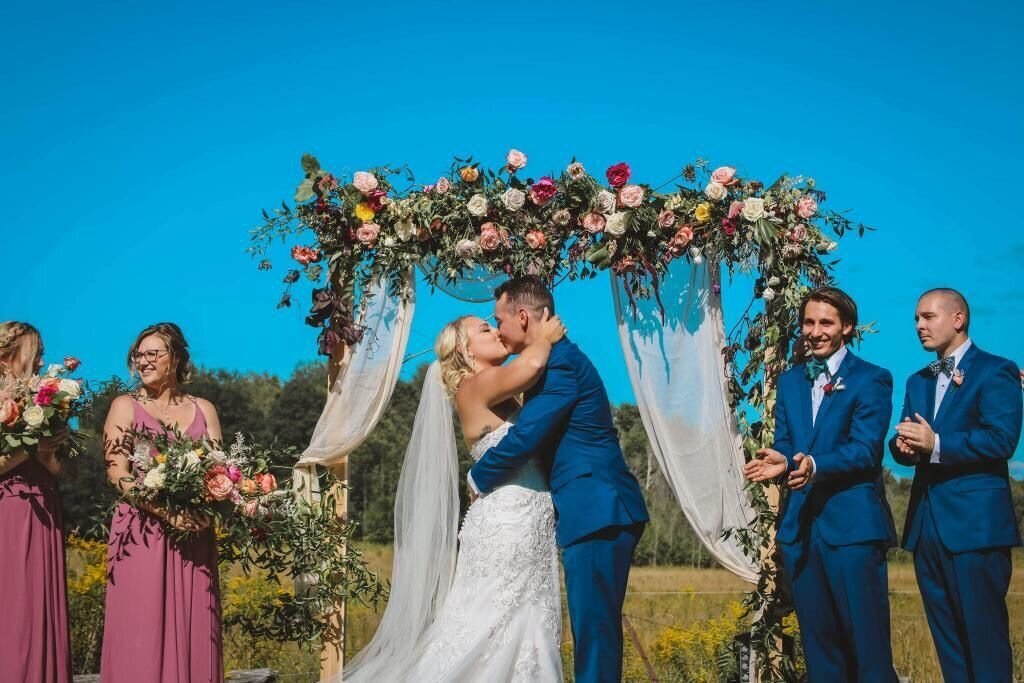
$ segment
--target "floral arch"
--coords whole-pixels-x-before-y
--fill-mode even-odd
[[[732,166],[711,167],[703,158],[685,166],[678,176],[655,187],[634,181],[627,163],[611,165],[600,180],[574,159],[559,176],[527,177],[527,155],[512,149],[499,171],[487,169],[471,158],[454,160],[449,173],[427,186],[416,186],[409,168],[374,168],[342,179],[322,169],[314,156],[302,156],[304,176],[295,194],[295,205],[263,212],[264,223],[252,231],[249,252],[269,271],[268,249],[277,238],[294,244],[279,307],[292,305],[294,286],[304,278],[314,283],[308,324],[319,329],[319,351],[335,359],[337,376],[311,442],[296,470],[297,486],[315,491],[314,465],[341,466],[379,420],[399,374],[414,308],[413,268],[419,268],[429,286],[453,291],[484,278],[534,273],[556,283],[610,274],[624,356],[652,449],[685,514],[710,551],[722,565],[756,585],[744,599],[752,621],[751,638],[762,680],[782,680],[791,662],[778,654],[785,599],[775,589],[774,536],[778,489],[744,483],[739,470],[745,460],[772,441],[775,379],[784,370],[796,333],[799,302],[809,288],[831,282],[834,263],[825,260],[837,247],[832,238],[870,229],[823,207],[826,197],[811,178],[783,176],[771,184],[740,177]],[[751,302],[731,333],[725,333],[719,295],[721,266],[755,279]]]

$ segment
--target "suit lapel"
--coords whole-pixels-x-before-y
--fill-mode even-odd
[[[934,430],[942,419],[949,411],[963,390],[962,387],[955,385],[951,380],[948,386],[932,422]],[[967,371],[977,352],[977,347],[973,343],[966,352],[957,367],[957,368],[963,372],[966,378]],[[932,400],[934,403],[934,389],[937,379],[933,379],[932,384]]]
[[[812,433],[812,382],[807,378],[806,372],[802,372],[799,376],[795,378],[797,385],[798,413],[802,429],[802,438],[801,443],[805,443],[809,440]],[[804,451],[810,449],[806,448],[797,448]]]
[[[838,398],[838,392],[834,392],[834,395],[824,395],[818,411],[807,447],[808,451],[812,449],[830,407]],[[830,381],[833,381],[838,378],[842,379],[844,386],[848,384],[848,376],[855,367],[856,358],[852,352],[848,348],[846,355],[837,371]]]

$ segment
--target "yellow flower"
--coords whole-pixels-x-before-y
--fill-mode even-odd
[[[202,448],[198,448],[194,450],[195,455],[200,459],[204,458],[205,452]]]
[[[355,207],[355,213],[358,219],[365,222],[371,220],[375,215],[375,213],[368,204],[361,202]]]
[[[698,205],[695,209],[695,218],[701,223],[707,222],[711,217],[711,205],[705,202]]]
[[[166,463],[167,457],[167,455],[163,453],[157,453],[157,455],[153,458],[155,459],[157,463],[162,464]]]

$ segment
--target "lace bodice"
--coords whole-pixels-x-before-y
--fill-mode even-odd
[[[534,458],[521,467],[514,477],[505,482],[506,485],[516,485],[538,491],[548,491],[547,477]],[[505,436],[514,424],[515,414],[511,419],[506,421],[495,429],[482,437],[470,450],[470,454],[474,461],[479,461],[487,450],[497,445]]]

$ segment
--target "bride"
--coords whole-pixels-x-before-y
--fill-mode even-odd
[[[471,503],[456,541],[459,506],[458,466],[451,406],[454,401],[467,445],[475,461],[500,441],[514,422],[520,406],[518,397],[542,376],[552,345],[566,334],[562,322],[545,311],[540,339],[506,365],[509,354],[496,329],[480,318],[466,315],[446,325],[435,342],[437,359],[428,371],[399,482],[395,508],[395,552],[389,601],[375,636],[342,672],[344,682],[561,681],[561,606],[554,512],[545,476],[535,462],[528,462],[508,484]]]

